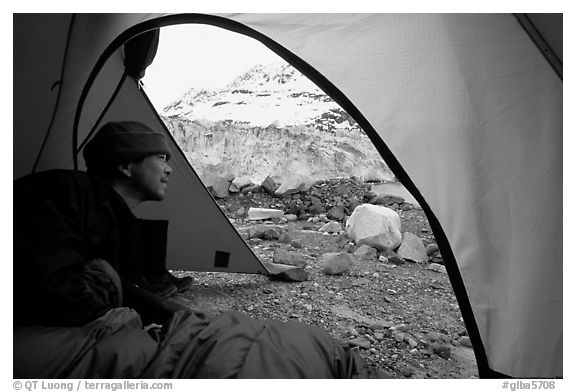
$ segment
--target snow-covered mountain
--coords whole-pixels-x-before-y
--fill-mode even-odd
[[[266,66],[257,65],[235,79],[224,88],[213,90],[191,88],[181,97],[165,107],[161,113],[168,127],[196,170],[201,175],[220,175],[251,176],[256,181],[263,180],[268,174],[281,179],[290,174],[304,174],[317,179],[354,176],[373,179],[392,179],[391,174],[372,144],[357,124],[340,106],[308,79],[287,63],[277,63]]]

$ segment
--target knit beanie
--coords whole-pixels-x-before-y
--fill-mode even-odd
[[[147,156],[157,154],[166,154],[168,160],[170,156],[170,152],[165,135],[157,132],[146,125],[142,123],[134,121],[125,121],[123,122],[110,122],[101,127],[97,134],[87,143],[83,151],[83,154],[87,168],[92,169],[112,167],[118,164],[137,161]]]

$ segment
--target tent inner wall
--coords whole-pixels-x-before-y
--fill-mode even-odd
[[[14,41],[13,100],[14,110],[13,115],[14,139],[13,175],[16,179],[32,172],[34,164],[41,148],[43,140],[48,130],[59,92],[64,87],[61,81],[61,72],[70,23],[72,18],[71,14],[53,14],[47,19],[45,15],[23,14],[14,14]]]

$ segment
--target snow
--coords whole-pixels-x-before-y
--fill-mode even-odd
[[[264,66],[257,65],[235,79],[223,89],[213,90],[191,88],[178,100],[167,106],[162,113],[165,116],[178,116],[193,120],[203,119],[215,122],[229,119],[238,122],[244,122],[251,126],[269,127],[267,126],[284,127],[312,123],[324,113],[339,109],[338,105],[330,99],[315,85],[307,78],[287,63],[275,63]],[[346,126],[342,124],[339,128]]]

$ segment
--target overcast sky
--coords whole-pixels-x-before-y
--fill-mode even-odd
[[[160,42],[155,60],[147,69],[143,82],[146,93],[150,98],[158,110],[182,94],[191,87],[223,87],[234,78],[256,64],[267,64],[283,60],[255,39],[216,27],[204,25],[181,25],[162,28],[160,32]]]

